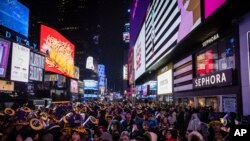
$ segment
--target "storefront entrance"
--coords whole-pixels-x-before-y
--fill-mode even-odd
[[[217,97],[198,97],[197,99],[198,103],[198,107],[212,107],[210,108],[214,109],[214,111],[219,111],[219,107],[220,103],[219,97],[215,96]]]

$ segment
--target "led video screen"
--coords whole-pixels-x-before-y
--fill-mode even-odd
[[[141,29],[143,22],[143,21],[145,18],[148,7],[150,3],[150,0],[133,0],[132,6],[130,14],[130,47],[133,47],[136,41],[138,35]]]
[[[57,31],[51,28],[41,24],[40,48],[40,51],[47,54],[47,56],[45,60],[45,70],[59,74],[62,74],[69,77],[73,78],[74,76],[74,62],[75,46]]]
[[[139,35],[135,44],[134,49],[134,62],[135,76],[135,80],[142,75],[145,71],[145,26],[143,26]]]
[[[84,89],[87,90],[98,90],[98,81],[92,80],[84,80]]]
[[[70,92],[76,94],[78,93],[78,81],[71,79],[70,84]]]
[[[220,7],[227,1],[225,0],[205,0],[205,18],[207,18]]]
[[[158,95],[164,94],[168,94],[172,93],[172,71],[171,69],[167,71],[162,74],[158,75],[157,79],[158,85],[158,90],[157,88]]]
[[[0,80],[0,91],[14,91],[14,82],[8,81]]]
[[[13,42],[12,55],[11,72],[11,80],[16,81],[24,82],[28,82],[29,72],[29,65],[30,53],[30,49],[18,44],[14,43]]]
[[[44,56],[41,55],[33,52],[30,52],[30,60],[29,75],[29,80],[42,81],[43,81],[43,76],[44,62],[45,64],[44,60],[45,60]]]
[[[15,31],[16,32],[28,37],[28,33],[29,15],[29,9],[16,0],[0,0],[0,25],[2,25],[6,27]]]
[[[9,53],[10,47],[10,42],[7,41],[0,38],[0,77],[5,77],[7,68],[8,60]]]
[[[171,52],[174,47],[194,29],[201,23],[201,19],[200,0],[190,0],[186,1],[180,0],[154,0],[149,11],[147,16],[145,20],[146,30],[146,69],[151,69],[154,64],[159,61],[164,57],[170,52]]]

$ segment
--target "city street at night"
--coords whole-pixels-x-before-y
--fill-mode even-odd
[[[248,141],[250,136],[250,20],[250,2],[237,0],[0,0],[0,141]]]

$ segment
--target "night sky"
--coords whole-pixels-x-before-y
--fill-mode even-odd
[[[129,46],[124,44],[122,39],[122,35],[124,28],[124,24],[129,21],[129,14],[127,10],[132,0],[86,0],[86,13],[81,13],[79,16],[72,14],[65,17],[65,23],[67,21],[73,24],[79,17],[79,21],[86,22],[90,32],[98,25],[100,25],[99,34],[100,34],[98,51],[96,51],[100,58],[99,62],[105,65],[106,73],[108,84],[108,88],[116,91],[121,91],[123,87],[123,64],[127,59],[124,58],[124,50],[125,46]],[[55,17],[59,17],[56,14],[57,3],[62,0],[41,0],[43,1],[35,0],[19,0],[30,8],[30,15],[34,14],[38,16],[37,20],[38,19],[44,22],[49,26],[60,29],[62,27],[61,23],[57,21]],[[73,43],[78,42],[73,39],[72,35],[68,34],[69,33],[64,34],[64,32],[59,30],[61,33]],[[77,2],[69,1],[67,3],[74,3],[69,6],[72,7],[76,7],[78,6]],[[85,48],[85,50],[95,50],[93,46],[89,46],[88,48]],[[80,36],[85,36],[86,31],[82,31],[85,33],[81,33]],[[87,33],[91,35],[88,38],[88,40],[92,40],[91,33]],[[99,6],[96,4],[99,3]]]
[[[117,90],[121,90],[123,82],[122,78],[123,71],[122,73],[123,61],[123,55],[124,47],[122,39],[122,35],[124,22],[124,13],[122,2],[121,0],[110,0],[105,2],[108,2],[102,7],[101,8],[100,19],[102,27],[101,40],[102,38],[103,44],[103,62],[106,66],[106,73],[108,80],[108,88]]]

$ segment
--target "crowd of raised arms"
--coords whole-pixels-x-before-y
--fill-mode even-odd
[[[131,140],[136,141],[230,141],[229,131],[230,129],[240,123],[235,113],[222,113],[214,112],[213,108],[209,107],[197,108],[195,109],[184,105],[178,106],[165,105],[154,102],[140,102],[133,104],[127,101],[119,102],[94,101],[91,101],[79,103],[80,102],[74,102],[55,104],[50,104],[49,106],[45,107],[36,108],[32,105],[27,104],[22,106],[15,104],[11,107],[1,109],[0,114],[0,141],[127,141]]]

